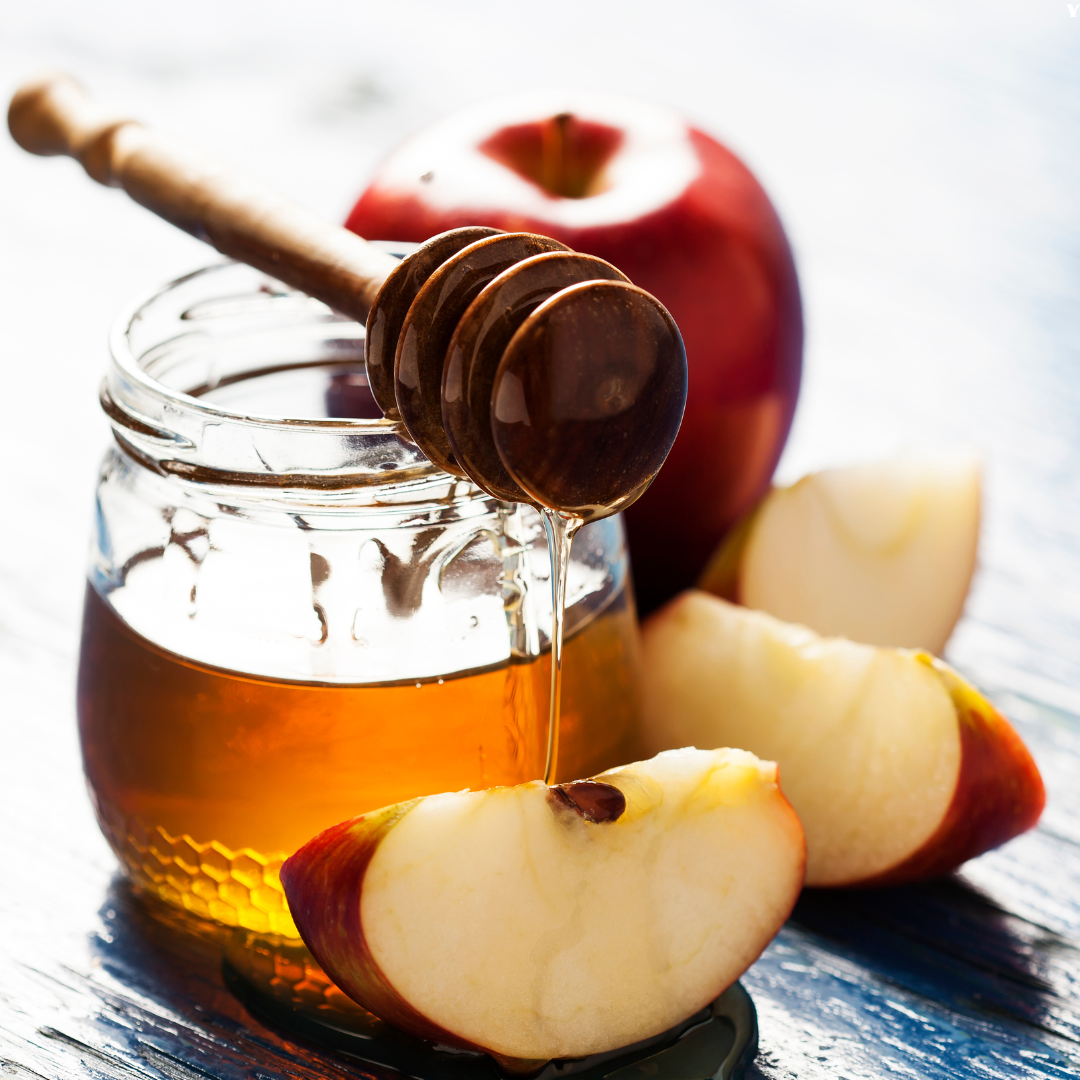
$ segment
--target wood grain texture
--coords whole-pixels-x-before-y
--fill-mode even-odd
[[[388,418],[399,418],[394,379],[394,366],[400,332],[410,305],[427,279],[442,263],[466,246],[486,236],[494,235],[497,230],[481,227],[467,227],[429,238],[421,247],[391,272],[378,293],[367,316],[364,355],[368,384],[374,397]]]
[[[572,252],[548,252],[523,261],[489,283],[464,312],[455,329],[447,349],[443,372],[441,402],[443,425],[455,458],[473,480],[488,493],[512,501],[530,501],[528,496],[511,477],[498,454],[492,434],[491,403],[495,375],[507,345],[526,317],[541,303],[566,286],[588,280],[628,280],[618,270],[602,260]]]
[[[467,475],[456,461],[442,422],[441,391],[447,349],[460,318],[486,284],[521,260],[547,251],[565,250],[565,246],[548,238],[526,233],[502,233],[477,240],[443,262],[427,278],[404,317],[395,354],[394,383],[398,411],[413,439],[429,459],[450,473]]]
[[[506,470],[537,504],[587,520],[608,515],[630,505],[648,488],[665,461],[679,431],[687,396],[687,362],[681,336],[670,314],[653,296],[626,281],[594,280],[572,284],[541,303],[518,327],[502,355],[493,382],[490,416],[493,441]]]

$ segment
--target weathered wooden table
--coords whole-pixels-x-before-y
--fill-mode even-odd
[[[542,13],[486,1],[463,5],[232,4],[194,0],[166,11],[132,3],[9,5],[0,44],[0,86],[6,98],[19,79],[44,66],[66,66],[162,127],[190,134],[332,216],[341,216],[379,152],[434,115],[505,85],[567,82],[667,99],[691,112],[741,150],[775,196],[799,257],[810,333],[804,396],[782,474],[879,455],[899,446],[969,442],[987,455],[987,500],[981,571],[949,656],[1011,716],[1037,757],[1050,793],[1040,828],[942,882],[877,893],[805,894],[788,926],[744,979],[760,1011],[759,1077],[1040,1077],[1080,1075],[1080,304],[1079,22],[1064,3],[775,6],[664,4],[547,2]],[[356,1067],[283,1038],[252,1020],[223,986],[218,949],[174,939],[150,922],[119,881],[84,794],[74,728],[73,684],[85,546],[95,468],[108,434],[95,402],[109,318],[130,296],[207,260],[207,251],[61,164],[29,159],[0,139],[4,397],[0,449],[4,477],[0,568],[0,1077],[330,1077],[356,1074]]]

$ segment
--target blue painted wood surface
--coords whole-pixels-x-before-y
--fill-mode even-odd
[[[782,477],[911,445],[973,443],[987,454],[987,499],[980,574],[948,655],[1015,721],[1046,777],[1050,803],[1039,829],[938,883],[874,893],[806,893],[785,929],[744,979],[760,1013],[759,1078],[1052,1077],[1080,1075],[1080,264],[1080,22],[1062,2],[762,5],[552,1],[541,11],[480,0],[445,6],[407,0],[392,5],[193,0],[167,8],[127,0],[54,1],[5,9],[0,45],[0,90],[44,66],[73,68],[98,92],[266,177],[328,215],[341,218],[376,158],[410,129],[495,89],[566,82],[669,100],[732,143],[764,179],[785,221],[799,262],[808,320],[807,381]],[[172,938],[134,905],[94,824],[83,788],[73,725],[73,675],[91,490],[107,431],[95,403],[110,315],[134,294],[206,261],[206,250],[59,163],[29,159],[0,138],[4,396],[0,583],[0,1078],[343,1078],[363,1071],[261,1027],[223,987],[218,946]],[[496,49],[517,50],[514,63],[494,64]]]

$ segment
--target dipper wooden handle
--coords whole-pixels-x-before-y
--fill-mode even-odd
[[[22,148],[37,155],[71,155],[100,184],[121,187],[137,202],[230,257],[258,268],[321,300],[350,317],[364,323],[377,291],[398,262],[346,229],[332,225],[269,188],[250,179],[183,142],[149,131],[136,121],[106,114],[71,77],[54,73],[25,84],[12,99],[8,115],[10,133]]]

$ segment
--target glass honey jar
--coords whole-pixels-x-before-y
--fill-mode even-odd
[[[381,418],[363,377],[363,328],[247,266],[225,262],[178,280],[121,316],[111,338],[111,365],[100,395],[115,437],[100,470],[77,692],[79,725],[87,781],[101,827],[133,883],[193,918],[287,938],[297,936],[277,877],[282,860],[311,836],[343,819],[420,794],[523,782],[543,775],[547,735],[551,606],[548,553],[539,517],[531,507],[500,502],[426,461],[400,425]],[[635,757],[638,639],[621,518],[587,525],[575,541],[568,579],[559,779],[581,778]]]

